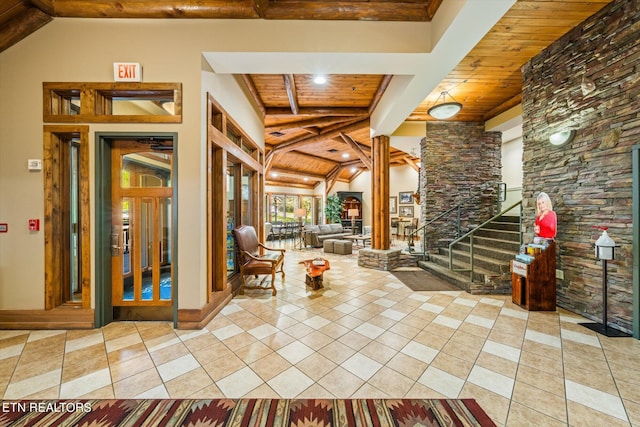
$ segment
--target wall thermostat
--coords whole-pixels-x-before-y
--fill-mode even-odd
[[[33,171],[38,171],[42,170],[42,160],[40,159],[28,159],[28,170]]]

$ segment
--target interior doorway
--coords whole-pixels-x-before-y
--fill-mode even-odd
[[[175,326],[177,309],[176,254],[176,172],[176,134],[101,134],[97,137],[96,168],[97,245],[96,286],[96,326],[101,326],[115,320],[173,320]]]

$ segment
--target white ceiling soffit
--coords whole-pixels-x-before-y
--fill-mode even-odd
[[[431,23],[423,23],[425,30],[432,32],[424,37],[433,41],[431,52],[404,53],[371,52],[370,40],[362,40],[363,50],[351,52],[318,52],[315,44],[304,52],[290,52],[285,45],[280,52],[204,52],[203,56],[211,66],[215,73],[234,74],[383,74],[395,75],[371,117],[372,136],[392,134],[395,130],[435,88],[442,80],[510,8],[517,0],[446,0],[440,7]],[[402,46],[402,40],[397,40],[398,48],[395,52],[406,52],[406,46]],[[297,34],[292,43],[298,45],[305,34]],[[349,41],[353,49],[354,41],[353,36]],[[318,31],[315,27],[309,25],[311,31]],[[414,40],[403,42],[415,44]]]

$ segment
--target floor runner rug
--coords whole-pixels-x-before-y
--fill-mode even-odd
[[[418,267],[412,268],[399,268],[390,272],[406,286],[415,291],[461,291],[461,289],[439,277]]]
[[[292,427],[315,426],[320,427],[417,426],[496,426],[474,399],[200,399],[177,399],[137,400],[115,399],[111,400],[7,401],[1,402],[0,426],[98,426],[102,427],[121,426],[177,426]]]

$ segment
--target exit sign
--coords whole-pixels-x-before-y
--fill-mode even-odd
[[[125,82],[142,82],[142,72],[140,63],[130,63],[118,62],[114,64],[114,81]]]

